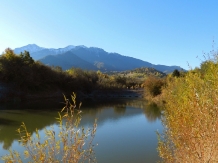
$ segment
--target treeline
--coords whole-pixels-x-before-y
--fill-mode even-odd
[[[173,73],[168,75],[165,79],[149,78],[149,80],[145,81],[145,88],[154,99],[158,99],[163,105],[163,113],[164,115],[162,120],[165,127],[163,134],[159,134],[159,144],[158,146],[159,154],[163,162],[218,162],[218,87],[218,56],[216,53],[213,58],[205,61],[201,63],[200,68],[196,68],[186,72],[180,72],[175,70]]]
[[[113,71],[107,72],[108,74],[113,75],[119,75],[127,77],[131,77],[138,78],[143,80],[149,76],[153,76],[161,78],[166,76],[166,74],[153,68],[147,67],[140,67],[142,68],[137,68],[132,70],[120,71],[122,72],[118,71]]]
[[[28,52],[26,51],[18,55],[8,48],[0,57],[0,82],[6,83],[16,89],[29,92],[37,92],[55,90],[60,90],[72,92],[73,91],[79,91],[90,92],[95,89],[132,89],[141,87],[142,82],[134,78],[117,75],[111,75],[105,74],[99,71],[89,71],[83,70],[79,68],[72,68],[64,72],[61,67],[51,67],[44,65],[38,61],[34,61]]]
[[[139,74],[143,74],[143,77],[151,76],[160,77],[161,78],[166,76],[166,74],[153,68],[145,67],[140,67],[142,68],[137,68],[133,70],[127,71],[127,72],[131,73],[135,73],[136,75]]]
[[[72,78],[68,75],[59,71],[53,70],[47,66],[44,65],[39,62],[35,62],[30,56],[29,52],[25,51],[25,52],[18,55],[17,55],[10,49],[6,49],[4,53],[0,56],[0,81],[8,84],[16,89],[26,91],[39,92],[37,91],[56,89],[58,85],[61,89],[65,89],[70,86],[71,89],[73,87],[72,86],[70,82],[72,82]]]

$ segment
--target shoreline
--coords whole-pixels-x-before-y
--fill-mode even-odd
[[[113,90],[93,90],[93,91],[89,93],[81,91],[71,91],[73,92],[59,90],[53,91],[43,91],[35,93],[26,92],[21,90],[13,89],[13,87],[6,85],[4,85],[0,84],[0,103],[15,102],[13,103],[26,101],[30,100],[30,101],[46,99],[59,98],[63,97],[63,95],[68,96],[69,96],[74,92],[76,93],[77,99],[82,100],[95,100],[108,99],[125,98],[123,99],[132,98],[143,98],[144,96],[144,89],[133,89]]]
[[[143,98],[144,96],[144,89],[140,89],[130,90],[126,89],[124,90],[96,90],[91,93],[87,94],[86,94],[79,92],[78,97],[84,99],[106,99],[123,98]]]

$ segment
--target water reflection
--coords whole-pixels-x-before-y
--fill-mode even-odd
[[[33,133],[37,127],[39,130],[56,123],[55,117],[57,117],[57,111],[65,105],[60,103],[61,99],[59,99],[58,102],[50,101],[47,103],[41,103],[35,102],[31,104],[31,103],[11,105],[4,105],[0,106],[1,110],[0,119],[0,143],[2,143],[4,149],[9,149],[14,141],[18,140],[19,136],[17,135],[15,130],[21,125],[21,122],[25,122],[29,132]],[[128,100],[98,101],[92,102],[94,101],[87,101],[83,102],[82,108],[83,112],[83,116],[81,124],[83,126],[93,124],[94,119],[97,118],[99,127],[109,120],[115,121],[119,120],[123,115],[126,118],[135,116],[139,115],[143,112],[146,118],[149,122],[154,122],[161,117],[161,112],[159,108],[155,105],[148,105],[147,101],[141,100],[132,100],[128,99]],[[52,110],[48,110],[49,107]],[[22,108],[24,110],[19,110]]]
[[[124,115],[126,110],[126,106],[124,105],[116,105],[115,104],[114,109],[115,114]]]
[[[153,122],[161,118],[162,112],[161,114],[161,109],[154,103],[153,103],[146,105],[146,106],[143,110],[143,111],[145,115],[147,120],[151,122]]]
[[[149,103],[146,101],[142,99],[141,100],[137,99],[138,100],[129,100],[109,101],[102,101],[94,103],[95,104],[91,103],[88,104],[89,106],[87,107],[92,107],[96,109],[90,110],[88,111],[91,111],[87,113],[93,112],[92,114],[95,115],[102,110],[106,109],[107,108],[112,108],[114,109],[114,113],[120,116],[120,115],[124,115],[126,113],[126,109],[129,108],[138,108],[142,109],[144,114],[145,114],[146,119],[150,122],[154,122],[160,119],[162,114],[161,113],[161,109],[154,103]],[[137,114],[140,112],[137,110],[133,111],[132,110],[131,114]],[[86,102],[85,109],[87,106],[87,104]],[[129,114],[127,113],[128,114],[124,116],[126,116]],[[87,112],[85,112],[86,115]],[[93,106],[94,104],[94,107]]]
[[[57,117],[57,113],[53,112],[41,111],[33,111],[35,112],[28,110],[23,111],[17,110],[10,110],[8,111],[1,111],[0,118],[0,143],[3,143],[3,148],[5,149],[9,149],[14,140],[18,140],[19,138],[18,134],[16,132],[17,128],[21,125],[22,122],[26,122],[25,123],[29,132],[33,133],[37,127],[37,129],[42,129],[49,125],[51,125],[55,123],[55,118],[53,117]]]

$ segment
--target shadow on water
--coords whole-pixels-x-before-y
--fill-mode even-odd
[[[19,137],[16,131],[20,126],[23,121],[26,125],[29,132],[34,133],[34,132],[36,128],[40,130],[41,129],[45,128],[45,127],[53,124],[56,122],[55,117],[57,117],[57,111],[59,111],[63,106],[63,102],[62,104],[63,98],[56,98],[54,99],[36,100],[32,101],[18,102],[13,103],[13,102],[1,104],[0,107],[0,143],[3,143],[3,148],[5,149],[9,149],[14,141],[19,139]]]
[[[16,110],[12,110],[8,111],[1,111],[0,118],[0,142],[3,143],[3,148],[5,149],[9,149],[14,140],[18,140],[19,138],[18,133],[17,135],[16,131],[20,126],[23,121],[26,125],[29,132],[34,133],[34,132],[36,128],[40,130],[47,126],[51,125],[55,123],[55,117],[57,117],[57,113],[55,112],[39,111],[35,111],[33,112],[29,110],[24,111]]]
[[[40,130],[48,126],[52,125],[56,123],[55,117],[59,115],[56,113],[62,109],[65,104],[61,103],[62,99],[55,100],[57,101],[51,100],[41,101],[13,104],[5,104],[0,106],[0,143],[3,143],[3,149],[9,149],[14,141],[20,139],[16,132],[17,129],[23,121],[25,123],[29,132],[34,133],[36,128]],[[144,100],[135,100],[127,99],[129,100],[119,99],[120,100],[94,101],[84,101],[81,108],[83,112],[82,116],[83,116],[82,120],[81,125],[93,124],[93,120],[98,117],[98,125],[102,124],[106,121],[113,119],[114,120],[119,120],[125,114],[125,118],[140,114],[143,112],[146,118],[149,122],[153,122],[161,117],[161,112],[159,108],[154,104],[150,105]]]

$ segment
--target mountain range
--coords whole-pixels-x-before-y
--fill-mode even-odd
[[[80,46],[76,46],[70,45],[64,48],[60,48],[56,49],[52,48],[46,48],[40,47],[34,44],[30,44],[19,48],[15,48],[14,51],[17,55],[26,50],[26,51],[30,51],[29,52],[32,58],[50,66],[60,66],[64,70],[70,69],[71,67],[75,67],[90,70],[111,71],[120,71],[131,70],[137,68],[144,67],[148,67],[156,69],[165,73],[173,72],[175,69],[183,70],[180,66],[176,66],[156,65],[139,59],[118,54],[119,53],[109,53],[100,48],[92,47],[88,48],[88,47],[82,45]]]

